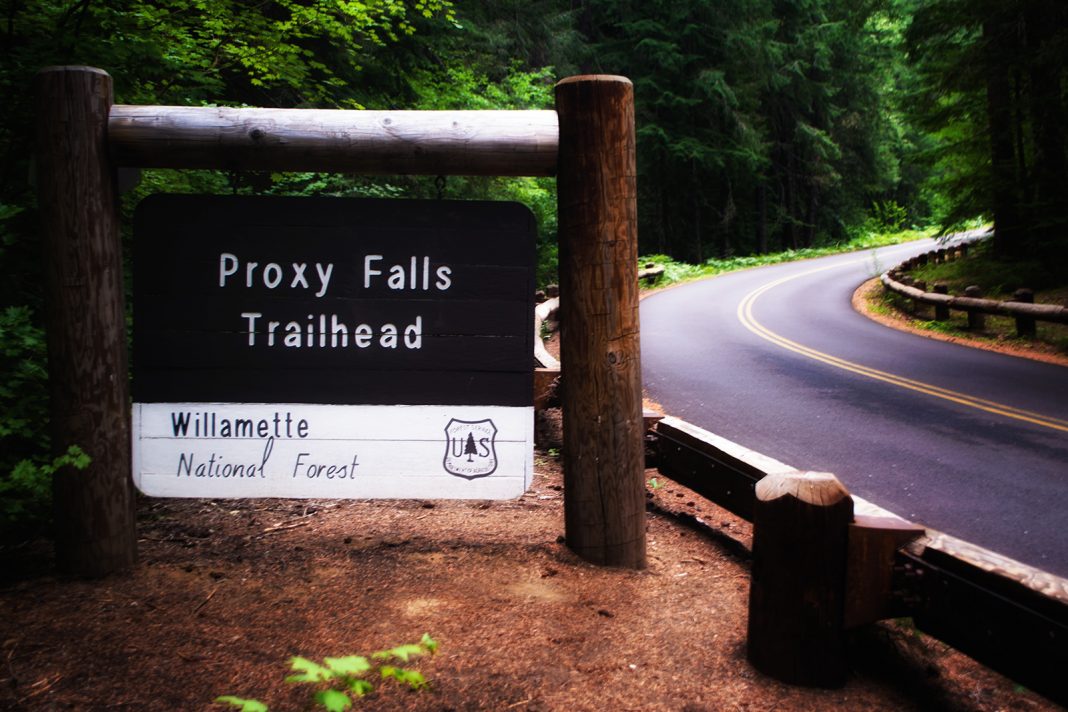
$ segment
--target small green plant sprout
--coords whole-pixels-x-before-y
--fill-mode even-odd
[[[268,707],[260,701],[252,699],[246,699],[230,695],[217,697],[216,703],[227,703],[237,708],[242,712],[269,712]]]
[[[653,477],[648,480],[648,484],[651,489],[656,490],[662,488],[663,484],[659,482],[657,478]]]
[[[313,703],[329,712],[343,712],[353,707],[353,698],[361,698],[374,690],[374,686],[370,679],[392,680],[413,690],[428,688],[428,683],[422,674],[416,670],[399,667],[390,663],[396,661],[407,663],[411,658],[436,652],[438,643],[425,633],[419,643],[403,645],[374,653],[369,657],[355,655],[336,658],[326,657],[321,664],[300,656],[291,659],[291,669],[296,673],[286,678],[286,682],[293,684],[311,684],[314,688]],[[226,695],[215,699],[216,703],[228,704],[243,712],[268,712],[268,707],[258,700]]]

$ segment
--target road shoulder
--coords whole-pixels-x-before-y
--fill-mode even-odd
[[[948,334],[920,328],[908,316],[896,311],[888,313],[875,309],[875,305],[880,304],[883,288],[878,278],[873,278],[861,285],[853,294],[852,303],[854,310],[870,319],[887,327],[932,339],[1052,364],[1068,367],[1068,357],[1045,349],[1039,343],[1029,348],[1012,344]]]

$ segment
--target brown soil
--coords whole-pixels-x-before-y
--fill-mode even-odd
[[[1050,710],[1059,708],[897,620],[857,630],[851,643],[852,677],[841,690],[816,690],[783,685],[755,671],[744,658],[751,526],[649,469],[648,568],[642,571],[602,568],[580,561],[563,543],[563,481],[559,463],[560,412],[539,412],[535,478],[531,490],[515,501],[141,500],[139,510],[140,564],[132,571],[93,581],[57,577],[47,541],[0,548],[0,710],[225,710],[211,701],[224,693],[263,700],[275,711],[310,709],[308,688],[286,684],[290,658],[365,654],[432,635],[441,645],[436,655],[411,662],[432,685],[419,693],[384,684],[355,707],[378,710],[669,710],[681,712],[732,710],[985,710]]]
[[[441,644],[437,655],[411,663],[430,679],[431,689],[415,693],[385,685],[362,702],[374,710],[906,710],[910,709],[1023,710],[1055,709],[1048,702],[900,623],[879,624],[857,632],[851,657],[854,673],[845,688],[830,691],[788,687],[758,673],[745,662],[749,525],[650,471],[648,530],[649,567],[644,572],[603,568],[579,561],[563,544],[562,479],[555,450],[540,450],[532,489],[518,500],[505,502],[229,500],[143,500],[140,504],[140,563],[133,571],[93,581],[56,577],[47,544],[38,541],[0,551],[0,710],[204,710],[222,693],[258,698],[277,710],[308,709],[307,690],[283,682],[292,655],[315,658],[365,653],[417,640],[427,631]],[[540,438],[550,448],[558,446],[559,412],[539,414]]]

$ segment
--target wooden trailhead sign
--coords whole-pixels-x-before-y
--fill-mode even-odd
[[[644,459],[637,273],[637,186],[633,84],[622,76],[588,75],[565,78],[555,86],[555,110],[401,111],[115,105],[112,77],[97,67],[61,66],[43,68],[36,77],[38,197],[42,227],[53,448],[83,446],[92,461],[84,471],[60,470],[54,479],[57,566],[66,573],[99,577],[134,565],[137,553],[134,486],[149,494],[204,496],[473,497],[514,496],[524,488],[532,470],[532,240],[505,234],[504,224],[532,227],[531,217],[483,216],[449,203],[437,214],[412,203],[348,214],[339,202],[308,202],[300,215],[266,201],[161,198],[143,205],[135,234],[134,383],[131,400],[117,172],[122,168],[337,172],[361,175],[556,176],[560,260],[562,389],[565,534],[568,547],[590,562],[634,568],[646,566]],[[514,308],[518,321],[497,332],[492,318]],[[516,249],[528,257],[524,272],[516,254],[495,263],[491,257]],[[499,307],[482,308],[475,295],[485,289]]]
[[[519,496],[530,485],[533,465],[533,368],[534,218],[528,209],[516,203],[168,195],[148,197],[138,208],[134,223],[133,481],[144,494],[173,497],[506,498]]]

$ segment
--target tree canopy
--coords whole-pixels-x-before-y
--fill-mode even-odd
[[[1068,5],[1057,0],[937,0],[917,4],[907,30],[908,61],[913,74],[911,119],[935,138],[932,154],[932,178],[948,206],[944,222],[952,226],[979,214],[992,218],[995,226],[995,253],[1002,258],[1047,260],[1058,267],[1062,278],[1068,275],[1068,131]]]
[[[112,74],[118,103],[287,107],[467,109],[551,107],[554,82],[571,74],[596,72],[629,76],[636,90],[639,186],[639,238],[642,250],[691,261],[833,243],[874,228],[994,220],[997,252],[1002,258],[1046,260],[1063,279],[1068,271],[1068,115],[1068,6],[1061,0],[588,0],[262,0],[42,0],[6,3],[1,31],[0,90],[6,98],[0,110],[0,262],[5,266],[0,317],[0,490],[15,488],[14,463],[46,463],[45,369],[41,314],[41,266],[32,161],[32,85],[35,72],[48,65],[87,64]],[[150,171],[124,200],[127,211],[145,194],[158,191],[431,197],[439,194],[432,178],[367,178],[341,175]],[[555,281],[556,193],[551,179],[452,178],[442,191],[445,198],[516,199],[532,207],[539,222],[539,282]]]

